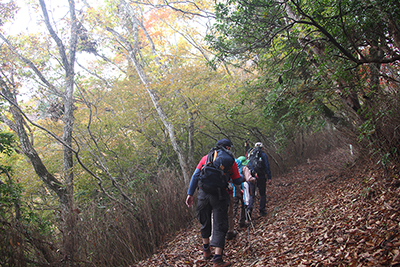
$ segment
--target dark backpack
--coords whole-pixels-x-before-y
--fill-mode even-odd
[[[253,168],[256,173],[261,173],[265,171],[264,168],[265,165],[264,164],[263,159],[261,153],[261,149],[260,147],[256,147],[249,151],[248,155],[248,159],[250,162]]]
[[[230,177],[230,171],[235,159],[231,152],[230,152],[224,148],[217,147],[210,150],[208,154],[207,159],[205,164],[202,168],[199,178],[199,185],[202,190],[207,193],[213,194],[217,194],[221,196],[221,193],[223,189],[227,188]]]

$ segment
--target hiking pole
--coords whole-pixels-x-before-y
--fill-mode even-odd
[[[246,212],[246,219],[250,224],[252,226],[254,233],[255,231],[255,230],[251,217],[250,213],[247,209],[245,212]],[[249,248],[251,248],[250,232],[250,226],[247,227],[248,236]]]
[[[250,226],[248,226],[247,229],[248,234],[248,238],[249,248],[251,248],[250,232]],[[246,220],[251,223],[250,219],[251,220],[249,212],[246,210]]]
[[[249,211],[246,211],[246,215],[247,219],[250,223],[251,227],[252,226],[254,232],[255,230],[254,225],[252,221],[251,216]]]

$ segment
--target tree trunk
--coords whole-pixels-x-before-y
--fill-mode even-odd
[[[74,266],[74,256],[76,248],[75,233],[76,217],[73,212],[73,185],[70,180],[70,184],[64,183],[58,180],[49,172],[36,151],[32,145],[24,126],[25,122],[22,114],[16,103],[15,97],[11,95],[11,91],[2,89],[2,93],[7,96],[7,100],[11,100],[14,101],[11,110],[14,121],[13,127],[17,132],[23,153],[28,157],[36,173],[49,189],[56,193],[60,202],[60,215],[61,219],[60,224],[60,229],[63,235],[63,242],[64,264],[67,265]]]
[[[73,165],[72,136],[74,124],[74,117],[73,113],[74,107],[73,101],[74,83],[74,68],[77,43],[77,25],[75,11],[75,4],[74,0],[68,0],[70,20],[70,34],[68,48],[70,49],[67,51],[62,39],[58,37],[51,24],[46,7],[45,0],[39,0],[40,6],[42,10],[44,21],[48,31],[57,46],[61,64],[65,72],[64,83],[64,90],[57,90],[44,76],[40,71],[29,59],[25,58],[2,36],[0,36],[4,41],[23,63],[31,68],[43,84],[47,86],[50,91],[58,93],[62,98],[64,109],[63,119],[64,125],[63,138],[63,170],[62,179],[58,180],[49,172],[34,148],[25,128],[27,125],[25,121],[24,115],[18,105],[15,93],[16,84],[11,84],[14,79],[8,79],[8,82],[1,82],[1,88],[2,96],[9,102],[11,106],[10,110],[13,116],[14,122],[8,121],[12,129],[17,132],[23,152],[29,159],[36,173],[49,189],[56,193],[60,202],[60,228],[63,238],[63,249],[62,251],[64,258],[61,263],[65,266],[74,266],[77,247],[75,230],[76,226],[76,214],[74,214],[74,204],[73,200],[74,184]]]
[[[114,30],[110,28],[106,29],[115,36],[124,46],[128,51],[129,59],[133,63],[134,67],[142,82],[145,86],[145,90],[149,95],[160,119],[166,128],[168,132],[171,143],[174,150],[178,157],[180,165],[184,179],[185,184],[189,185],[190,179],[190,172],[188,163],[188,159],[185,154],[178,142],[175,133],[173,124],[169,122],[168,117],[159,103],[157,99],[157,93],[155,90],[148,88],[149,80],[142,67],[137,56],[138,50],[139,45],[137,43],[131,44],[129,41]],[[150,36],[147,32],[146,29],[137,17],[133,10],[131,10],[131,6],[126,3],[125,1],[121,1],[122,6],[124,6],[124,11],[128,14],[130,19],[134,26],[132,27],[140,28],[144,33],[151,47],[151,50],[155,58],[156,63],[159,64],[159,60],[155,48],[154,44]],[[138,42],[141,40],[134,40],[134,42]],[[192,134],[188,136],[192,138]],[[189,141],[190,144],[194,141]]]

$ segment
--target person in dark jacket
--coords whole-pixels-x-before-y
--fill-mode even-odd
[[[201,226],[201,233],[203,245],[203,255],[206,260],[212,258],[211,247],[215,247],[215,254],[212,259],[213,263],[213,267],[223,267],[230,266],[231,262],[224,262],[222,258],[223,251],[225,244],[225,236],[228,230],[228,208],[230,204],[230,197],[228,192],[224,189],[221,195],[218,195],[207,193],[198,186],[199,178],[202,168],[208,159],[206,154],[200,161],[191,178],[187,194],[186,204],[189,208],[193,205],[194,199],[193,195],[194,195],[196,189],[199,188],[197,199],[197,216]],[[243,178],[239,173],[238,167],[235,160],[229,172],[233,183],[236,184],[242,184]],[[229,139],[222,139],[217,142],[217,148],[224,148],[230,153],[229,149],[233,146]],[[211,232],[212,234],[212,238],[210,242]]]
[[[260,142],[256,142],[255,147],[261,148],[261,156],[263,160],[263,166],[262,170],[257,172],[257,180],[256,184],[250,185],[251,196],[250,197],[248,206],[247,208],[250,215],[253,209],[255,191],[257,186],[260,195],[259,210],[261,216],[265,216],[267,214],[266,210],[266,188],[267,182],[270,186],[272,184],[271,179],[271,173],[268,158],[264,150],[264,145]],[[251,171],[255,173],[255,171],[250,161],[249,161],[247,165]]]

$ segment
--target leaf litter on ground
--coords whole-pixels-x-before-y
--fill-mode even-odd
[[[397,166],[388,166],[384,169],[370,160],[358,160],[349,155],[348,150],[338,149],[328,154],[314,159],[293,168],[287,173],[273,178],[273,184],[267,188],[267,197],[268,215],[263,217],[254,212],[251,226],[247,228],[235,227],[239,234],[232,240],[227,240],[224,252],[224,259],[230,261],[233,266],[348,266],[352,267],[367,266],[400,266],[400,178]],[[212,266],[212,261],[203,260],[201,246],[200,225],[194,217],[190,226],[177,233],[175,237],[161,246],[155,254],[133,266],[174,266],[178,267],[191,266],[195,267]]]

